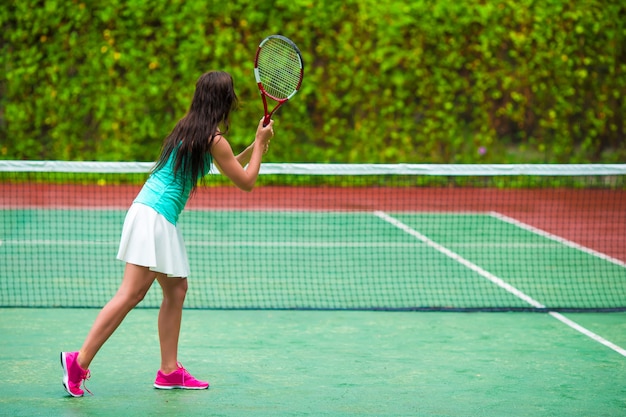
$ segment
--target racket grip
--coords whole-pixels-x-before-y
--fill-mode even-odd
[[[265,117],[264,115],[263,123],[263,127],[266,127],[269,123],[271,119],[271,115],[266,115]]]

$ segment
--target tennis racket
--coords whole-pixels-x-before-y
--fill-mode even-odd
[[[300,88],[303,77],[303,63],[300,51],[293,41],[281,35],[270,35],[260,43],[255,57],[254,72],[257,84],[263,101],[264,113],[263,125],[267,126],[274,112],[296,94]],[[269,112],[268,98],[276,102],[274,108]]]

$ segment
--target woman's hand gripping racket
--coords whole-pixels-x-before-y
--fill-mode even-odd
[[[303,63],[300,51],[296,45],[289,39],[280,35],[270,35],[259,44],[255,59],[254,74],[263,100],[264,112],[263,127],[268,124],[274,112],[298,92],[303,78]],[[272,110],[268,111],[267,97],[277,102]]]

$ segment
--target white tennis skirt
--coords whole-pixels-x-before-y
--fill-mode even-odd
[[[152,208],[140,203],[133,203],[128,211],[123,226],[122,234],[117,258],[128,263],[148,267],[153,271],[162,273],[168,276],[185,278],[189,276],[190,271],[188,259],[182,234],[179,228],[166,220],[164,216],[158,213]]]

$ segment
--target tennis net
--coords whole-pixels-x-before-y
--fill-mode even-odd
[[[626,311],[626,165],[424,165],[264,164],[255,190],[249,194],[238,190],[219,174],[210,174],[191,199],[178,221],[186,242],[191,268],[186,308],[206,309],[482,310]],[[0,307],[101,307],[117,290],[123,273],[123,263],[115,259],[124,215],[151,169],[151,163],[28,161],[0,161]],[[159,307],[161,291],[153,287],[139,306]]]

